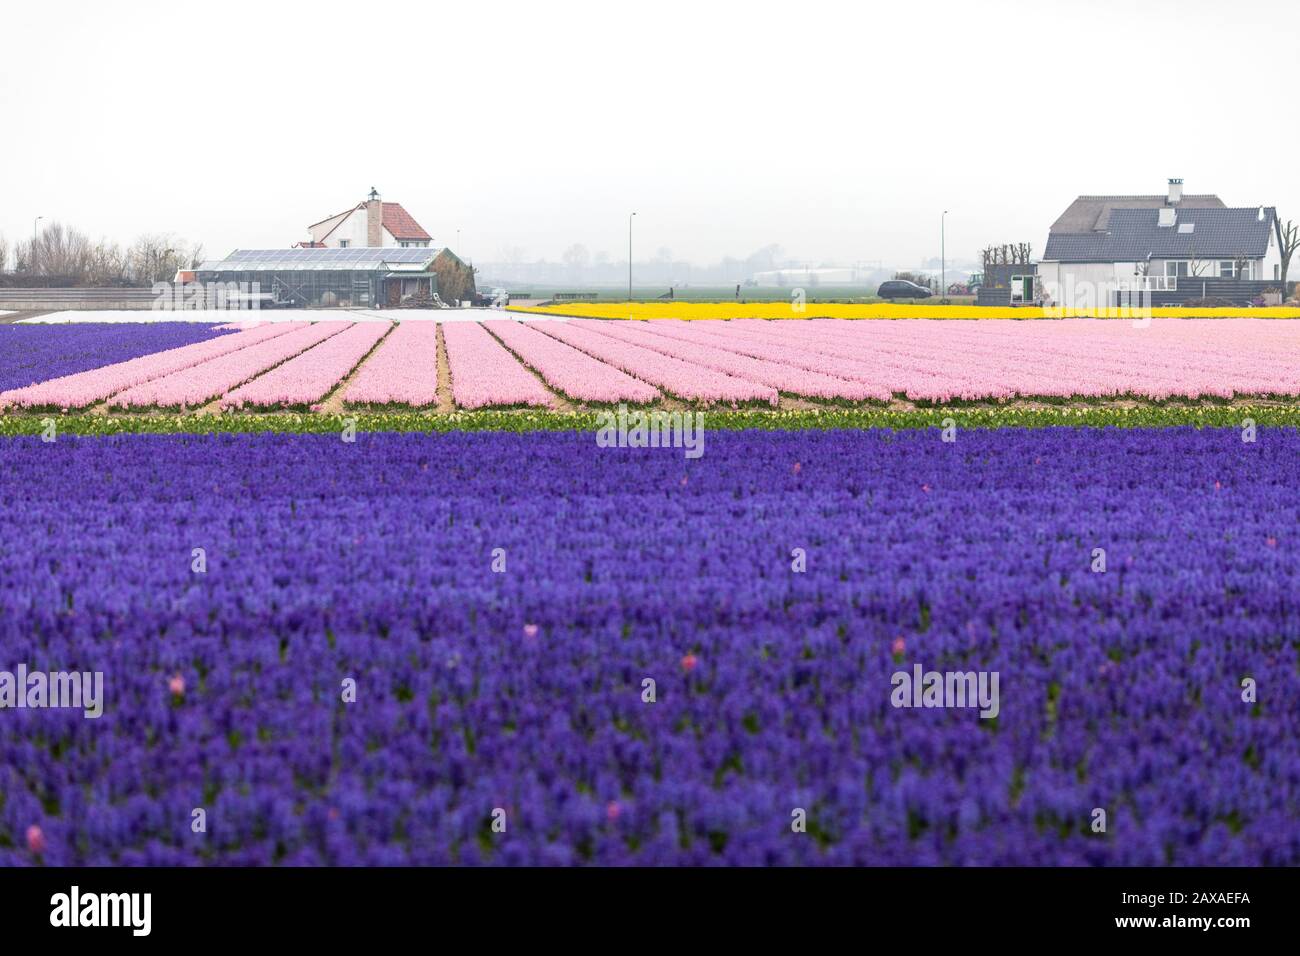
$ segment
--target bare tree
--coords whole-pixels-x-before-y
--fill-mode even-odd
[[[1241,280],[1243,274],[1247,269],[1252,259],[1242,252],[1238,252],[1233,258],[1234,266],[1234,277]]]
[[[92,246],[88,237],[73,227],[66,227],[58,221],[49,223],[34,239],[28,258],[28,272],[46,279],[78,284],[84,280]]]
[[[1279,218],[1275,215],[1273,221],[1281,260],[1280,275],[1283,298],[1287,298],[1287,281],[1290,261],[1300,244],[1300,228],[1291,219],[1283,226]]]
[[[0,275],[6,271],[9,255],[9,249],[7,241],[0,234]]]
[[[145,234],[136,239],[126,254],[128,273],[135,282],[145,284],[161,281],[171,281],[179,270],[189,268],[195,253],[188,249],[184,241],[171,234]],[[201,247],[194,248],[201,254]]]
[[[118,245],[107,240],[102,240],[90,249],[84,281],[89,285],[98,287],[122,285],[129,281],[127,257]]]
[[[1032,243],[1017,243],[985,247],[981,252],[981,258],[985,268],[995,265],[1026,265],[1030,263],[1032,255]]]

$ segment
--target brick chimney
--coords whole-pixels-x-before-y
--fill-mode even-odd
[[[382,229],[383,215],[382,202],[376,190],[372,187],[366,204],[367,226],[367,237],[366,246],[371,247],[380,247],[383,243]]]

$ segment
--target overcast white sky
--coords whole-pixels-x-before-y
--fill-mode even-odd
[[[204,242],[209,253],[293,244],[309,224],[361,200],[372,185],[405,207],[442,243],[482,262],[513,246],[528,257],[557,259],[571,243],[624,260],[628,211],[637,210],[637,259],[662,248],[702,264],[778,242],[790,256],[815,261],[881,260],[902,267],[938,253],[940,213],[948,208],[948,255],[967,258],[990,242],[1030,241],[1041,251],[1048,225],[1077,193],[1162,192],[1167,176],[1183,176],[1188,192],[1216,192],[1230,205],[1276,204],[1284,217],[1300,218],[1300,131],[1293,60],[1300,45],[1300,3],[1102,0],[890,4],[723,2],[333,2],[45,2],[6,6],[0,43],[0,235],[29,238],[38,214],[125,242],[142,232],[165,231]],[[1290,96],[1280,102],[1272,59],[1285,57]]]

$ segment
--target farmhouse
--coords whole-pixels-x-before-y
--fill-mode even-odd
[[[391,307],[433,305],[435,294],[445,304],[475,297],[473,270],[448,249],[427,247],[403,248],[398,247],[364,248],[305,248],[258,250],[235,250],[224,259],[207,261],[198,266],[195,277],[199,283],[242,283],[243,287],[271,295],[276,304],[299,307]]]
[[[308,227],[309,239],[297,245],[307,248],[349,248],[372,247],[425,248],[430,246],[433,237],[398,203],[382,201],[377,191],[373,187],[367,200]]]
[[[1103,307],[1134,302],[1136,296],[1147,297],[1152,305],[1170,305],[1196,299],[1220,298],[1244,304],[1279,281],[1281,265],[1275,234],[1276,211],[1270,207],[1229,208],[1215,195],[1184,195],[1182,179],[1170,179],[1165,195],[1079,196],[1052,225],[1044,254],[1037,268],[1043,297],[1049,304],[1070,308]]]

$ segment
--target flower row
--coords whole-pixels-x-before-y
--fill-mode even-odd
[[[551,406],[554,402],[553,396],[537,378],[522,365],[515,357],[477,322],[444,323],[443,333],[455,404],[461,408],[472,409],[496,406]]]
[[[350,326],[280,365],[226,394],[221,403],[223,408],[242,408],[246,406],[265,408],[308,406],[319,402],[341,382],[371,351],[392,327],[389,323],[362,322]]]
[[[775,406],[778,402],[778,394],[775,388],[712,369],[694,361],[688,361],[572,323],[534,323],[534,328],[628,374],[681,398],[707,403],[718,402],[763,402]]]
[[[513,320],[494,320],[484,323],[486,327],[525,363],[538,372],[549,386],[574,399],[587,402],[612,403],[623,401],[649,403],[659,398],[660,393],[656,388],[619,370],[562,341],[550,337],[537,330],[537,324],[530,325]]]
[[[126,391],[243,350],[304,328],[305,324],[285,323],[264,325],[199,342],[144,355],[140,357],[80,372],[41,381],[32,385],[0,393],[0,407],[81,409]],[[41,330],[56,337],[65,327]],[[117,326],[105,326],[116,333]]]
[[[437,324],[430,322],[401,322],[393,329],[359,371],[345,392],[345,402],[360,405],[402,405],[419,409],[437,403]]]

